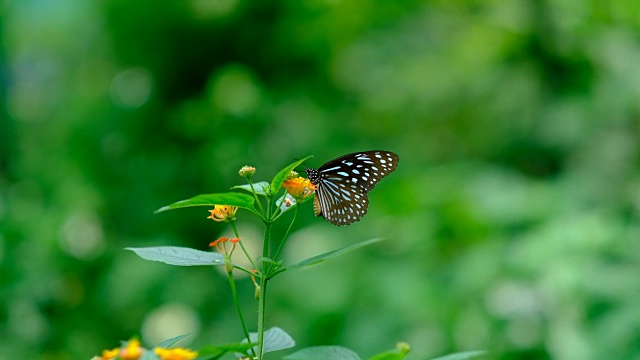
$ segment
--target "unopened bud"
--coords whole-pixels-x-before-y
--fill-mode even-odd
[[[255,288],[254,296],[256,300],[259,300],[261,295],[261,287],[257,285]]]
[[[245,165],[239,170],[239,174],[241,177],[248,178],[252,177],[255,173],[256,171],[255,167]]]
[[[411,346],[407,343],[403,342],[400,342],[396,344],[396,349],[403,354],[408,354],[411,350]]]

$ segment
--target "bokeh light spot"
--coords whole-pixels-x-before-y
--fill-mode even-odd
[[[186,305],[177,303],[169,303],[147,314],[142,326],[142,336],[146,343],[152,344],[156,344],[168,339],[181,335],[188,334],[196,335],[199,331],[200,327],[200,320],[194,309]]]
[[[153,83],[151,75],[145,68],[135,67],[120,71],[113,79],[111,85],[111,96],[114,102],[119,106],[125,108],[137,108],[143,105],[149,100],[153,87]]]
[[[61,230],[61,235],[60,239],[63,250],[69,254],[79,259],[90,259],[101,253],[104,247],[103,231],[101,225],[96,217],[90,214],[82,213],[74,213],[69,216],[64,223]]]
[[[249,69],[237,65],[233,65],[224,69],[213,78],[211,88],[211,99],[214,106],[232,115],[239,117],[246,117],[255,111],[259,105],[261,96],[259,87]]]

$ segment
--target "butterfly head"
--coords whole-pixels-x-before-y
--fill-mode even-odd
[[[304,170],[309,180],[312,184],[316,185],[319,183],[321,176],[319,171],[311,168],[309,168],[308,167]]]

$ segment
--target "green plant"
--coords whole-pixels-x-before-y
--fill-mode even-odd
[[[284,272],[311,266],[383,240],[379,238],[370,239],[312,257],[294,264],[287,264],[281,256],[281,251],[295,222],[301,205],[314,197],[315,186],[307,179],[298,176],[294,169],[312,156],[310,156],[293,163],[278,172],[271,182],[253,182],[252,177],[255,173],[255,168],[246,166],[240,170],[239,174],[247,180],[247,184],[234,186],[232,192],[199,195],[161,208],[155,212],[161,212],[188,207],[199,206],[214,207],[209,218],[215,221],[230,223],[236,238],[220,238],[210,244],[216,251],[210,252],[190,248],[167,246],[140,248],[126,248],[144,259],[179,266],[224,266],[239,320],[245,339],[238,343],[205,346],[196,352],[182,348],[166,349],[183,338],[182,336],[167,340],[150,351],[145,350],[137,340],[132,340],[115,349],[103,352],[101,359],[163,359],[181,360],[193,359],[197,356],[207,359],[219,359],[226,354],[233,353],[242,359],[264,360],[265,354],[295,346],[295,341],[283,330],[277,327],[266,328],[265,320],[268,285],[278,275]],[[264,226],[262,254],[256,257],[249,253],[241,240],[241,235],[236,225],[236,214],[239,208],[259,218]],[[240,307],[233,270],[245,272],[250,275],[255,287],[255,297],[257,301],[257,332],[250,332]],[[351,350],[338,346],[317,346],[302,349],[286,356],[287,360],[335,359],[344,360],[360,360],[359,356]],[[410,352],[410,345],[400,342],[395,349],[374,356],[369,360],[401,360]],[[272,233],[272,226],[274,222],[284,219],[283,215],[292,211],[293,215],[285,233],[278,236]],[[252,268],[246,268],[233,263],[232,258],[238,249],[248,258]],[[446,360],[460,360],[479,355],[480,351],[447,355]],[[277,244],[275,251],[269,244]]]

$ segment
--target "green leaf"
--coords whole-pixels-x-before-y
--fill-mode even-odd
[[[263,196],[266,196],[265,188],[269,186],[269,183],[265,181],[261,181],[263,182],[254,183],[253,186],[253,190],[254,188],[256,194]],[[231,188],[234,189],[239,189],[247,191],[251,193],[253,193],[252,188],[251,190],[251,185],[247,184],[243,184],[245,185],[238,185]]]
[[[291,336],[279,327],[272,327],[264,332],[264,342],[263,349],[264,353],[272,352],[285,349],[290,348],[295,346],[295,342]],[[249,333],[249,337],[252,343],[256,344],[258,341],[258,334],[254,332]],[[257,344],[254,348],[257,353]],[[243,343],[247,342],[246,338]]]
[[[152,351],[145,351],[139,359],[142,360],[159,360],[159,357]]]
[[[222,254],[215,252],[207,252],[190,248],[167,246],[161,246],[157,247],[135,248],[124,248],[134,252],[143,259],[162,262],[170,265],[185,266],[199,266],[224,265],[224,257]]]
[[[296,201],[290,194],[286,193],[285,194],[281,196],[277,201],[276,199],[276,207],[280,208],[281,214],[282,214],[292,209],[293,209],[296,204]],[[286,199],[290,199],[290,205],[287,206]]]
[[[185,335],[180,335],[170,339],[165,340],[156,345],[155,347],[162,348],[168,348],[172,346],[181,340],[185,338],[191,334],[183,334]]]
[[[369,359],[370,360],[401,360],[405,358],[406,354],[395,351],[390,351],[388,352],[382,353],[374,356]]]
[[[412,350],[409,344],[401,342],[401,343],[396,344],[396,349],[394,350],[387,351],[383,353],[373,356],[368,360],[401,360],[405,358],[407,354]]]
[[[293,269],[300,268],[313,265],[332,259],[350,252],[365,246],[371,245],[386,239],[382,238],[374,238],[354,244],[335,250],[322,254],[309,258],[295,264],[288,266],[287,269]]]
[[[325,360],[360,360],[360,357],[356,353],[349,349],[338,346],[318,346],[314,347],[310,347],[302,349],[294,353],[284,357],[285,360],[316,360],[320,359]]]
[[[465,360],[469,359],[486,354],[486,351],[478,350],[480,351],[471,351],[451,354],[432,359],[433,360]]]
[[[225,193],[203,194],[165,206],[155,211],[155,213],[186,207],[203,206],[213,207],[215,205],[221,205],[234,206],[247,209],[255,213],[256,212],[253,206],[254,202],[254,197],[247,194],[231,192]]]
[[[247,343],[231,343],[222,345],[208,346],[204,347],[198,350],[198,355],[201,357],[205,357],[214,356],[217,358],[227,353],[234,352],[245,354],[247,354],[251,346]]]
[[[278,193],[281,188],[284,181],[294,168],[295,168],[313,156],[308,156],[304,158],[293,163],[286,167],[276,174],[271,183],[271,191],[274,195]]]

